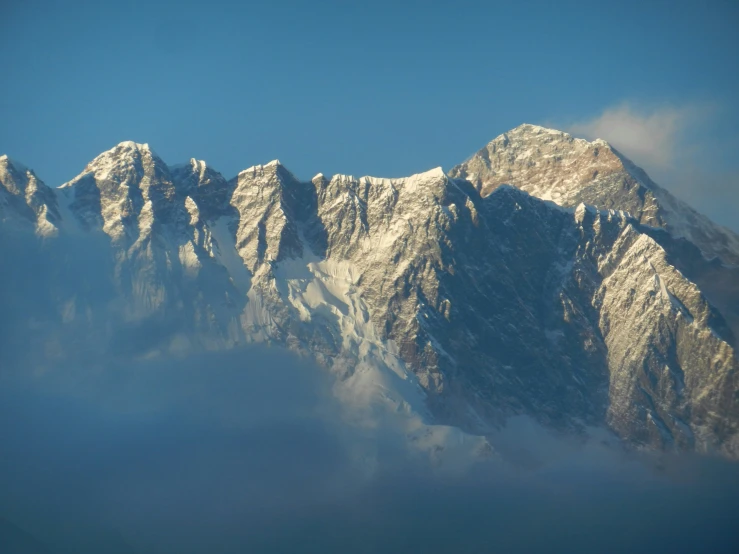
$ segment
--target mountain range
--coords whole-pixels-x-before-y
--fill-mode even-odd
[[[405,417],[408,438],[431,450],[462,442],[477,451],[491,447],[484,439],[511,417],[525,415],[554,430],[576,434],[602,427],[630,446],[655,450],[695,451],[739,458],[739,237],[681,202],[603,139],[590,142],[559,131],[526,124],[501,135],[448,173],[438,168],[403,179],[318,174],[309,182],[300,181],[278,161],[247,168],[230,180],[200,159],[169,167],[148,145],[125,141],[91,161],[78,176],[57,188],[49,188],[33,171],[3,155],[0,159],[0,251],[3,261],[0,297],[5,312],[0,328],[5,344],[0,360],[4,366],[46,368],[65,363],[105,364],[112,358],[124,360],[233,348],[258,342],[283,346],[318,363],[336,376],[336,396],[370,414],[393,413]]]

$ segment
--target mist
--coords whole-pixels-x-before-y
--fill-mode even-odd
[[[603,438],[586,442],[559,437],[519,417],[490,440],[499,455],[451,472],[404,446],[399,431],[388,418],[379,427],[358,426],[331,394],[332,375],[308,362],[278,348],[252,347],[231,352],[142,361],[127,365],[59,367],[41,374],[4,373],[0,382],[0,521],[0,547],[24,531],[42,547],[17,552],[203,553],[208,552],[532,552],[696,552],[731,552],[736,546],[735,514],[739,504],[739,474],[735,465],[707,458],[638,456]]]
[[[142,358],[140,342],[150,339],[158,324],[144,321],[141,328],[114,328],[116,352],[90,346],[96,335],[86,336],[75,327],[61,333],[62,319],[55,299],[76,294],[103,320],[115,317],[115,293],[109,286],[110,257],[106,244],[97,239],[84,244],[38,243],[30,237],[4,235],[0,241],[0,537],[0,553],[119,554],[426,552],[734,552],[738,544],[735,516],[739,507],[739,470],[736,464],[700,456],[647,454],[628,451],[604,429],[591,429],[587,439],[560,436],[523,417],[512,418],[504,428],[488,437],[493,453],[464,465],[450,464],[411,445],[401,421],[392,412],[376,419],[337,399],[335,374],[275,346],[250,346],[228,351],[175,356],[163,353]],[[57,355],[45,349],[54,333],[67,348]]]

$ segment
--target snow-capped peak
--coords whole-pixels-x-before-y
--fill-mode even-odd
[[[278,168],[284,168],[279,160],[275,159],[265,164],[257,164],[249,167],[239,172],[239,175],[243,174],[256,173],[262,173],[266,170],[274,170]]]
[[[277,160],[273,160],[269,163],[255,165],[240,171],[237,176],[229,182],[237,188],[246,186],[257,185],[261,186],[268,182],[281,185],[279,187],[291,186],[300,183],[299,179]]]
[[[24,173],[30,170],[27,166],[5,154],[0,155],[0,163],[4,163],[4,165],[8,165],[19,171]]]
[[[140,150],[150,150],[149,143],[137,143],[133,141],[121,141],[115,148],[126,148]]]
[[[195,158],[191,158],[186,162],[168,165],[169,169],[175,171],[177,170],[190,169],[196,172],[201,173],[208,167],[207,163],[203,160],[199,160]]]
[[[377,186],[382,185],[396,185],[406,183],[417,183],[441,178],[442,179],[446,178],[443,168],[439,166],[430,170],[405,177],[398,177],[394,178],[370,176],[368,175],[356,178],[352,175],[342,174],[335,174],[331,179],[332,182],[343,183],[357,181]],[[323,174],[318,174],[314,179],[319,178],[323,178]]]
[[[201,175],[204,173],[207,168],[207,163],[203,160],[198,160],[194,158],[191,158],[189,164],[193,170]]]
[[[606,141],[600,138],[590,141],[580,138],[574,137],[570,134],[564,131],[531,124],[525,123],[499,135],[486,145],[487,150],[494,146],[514,147],[518,146],[527,147],[534,147],[541,143],[552,143],[563,142],[580,148],[597,147],[612,149],[611,145]],[[484,149],[475,154],[479,155]],[[535,150],[531,152],[535,154]]]
[[[574,137],[565,132],[529,124],[523,124],[495,138],[464,163],[453,168],[448,174],[452,177],[465,179],[473,183],[483,196],[490,194],[495,188],[504,183],[523,189],[535,196],[565,205],[579,202],[578,194],[595,180],[602,180],[607,177],[626,173],[625,158],[616,152],[606,141],[599,139],[592,142]]]
[[[100,230],[114,240],[103,242],[109,278],[126,327],[150,336],[133,355],[224,347],[251,342],[282,344],[313,357],[340,378],[335,391],[346,404],[410,415],[407,433],[413,442],[434,448],[434,433],[447,435],[437,446],[462,443],[445,428],[429,429],[425,412],[483,434],[513,413],[569,425],[607,425],[636,444],[721,449],[739,459],[739,419],[734,404],[737,364],[727,327],[687,273],[728,286],[715,289],[716,298],[739,325],[734,288],[737,270],[696,260],[695,249],[671,238],[677,235],[721,255],[731,251],[731,239],[685,206],[673,202],[603,141],[589,142],[552,129],[526,124],[500,136],[447,177],[440,167],[404,178],[334,176],[329,183],[318,173],[312,185],[297,180],[277,160],[245,169],[231,182],[196,158],[169,168],[144,144],[126,141],[95,158],[69,189],[54,193],[32,175],[7,170],[7,157],[0,158],[0,220],[34,224],[37,235],[78,237],[68,220],[80,222],[80,231]],[[85,291],[72,289],[51,311],[70,321],[70,336],[93,336],[107,356],[109,337],[116,333],[107,308],[99,316],[84,307]],[[687,272],[676,266],[685,251]],[[52,347],[67,342],[53,335]]]
[[[100,158],[107,155],[124,156],[137,155],[148,155],[154,158],[159,158],[155,151],[150,147],[149,143],[139,143],[132,141],[122,141],[112,148],[100,154],[96,159]]]
[[[112,148],[98,155],[89,165],[93,165],[99,160],[109,158],[126,158],[143,156],[147,156],[153,158],[159,158],[154,150],[150,147],[148,143],[137,143],[133,141],[123,141]]]
[[[60,188],[67,188],[73,185],[85,175],[94,174],[97,180],[107,180],[112,174],[142,173],[144,166],[159,166],[166,169],[165,164],[147,143],[138,143],[131,141],[124,141],[94,158],[84,169],[80,174],[70,181],[60,186]]]
[[[654,183],[644,171],[602,139],[591,141],[575,137],[564,132],[528,124],[524,124],[498,136],[465,162],[453,168],[449,173],[450,177],[466,179],[476,187],[483,197],[505,183],[521,189],[536,197],[571,208],[582,202],[604,209],[629,211],[641,224],[668,229],[675,237],[684,237],[695,243],[709,259],[718,256],[728,263],[739,264],[739,236],[716,225]]]
[[[558,135],[567,134],[562,131],[555,129],[527,123],[524,123],[506,133],[508,134],[523,134],[527,133],[532,134],[547,134]]]

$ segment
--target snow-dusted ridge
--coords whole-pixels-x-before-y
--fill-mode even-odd
[[[439,166],[426,171],[411,175],[407,177],[400,177],[392,178],[371,176],[367,175],[356,178],[352,175],[344,174],[336,174],[330,179],[342,182],[353,181],[365,182],[370,184],[385,185],[396,183],[414,181],[418,181],[431,178],[436,178],[445,176],[444,170]],[[314,178],[319,177],[324,177],[322,173],[318,173]]]
[[[98,236],[111,267],[107,275],[115,295],[101,312],[83,289],[58,292],[60,321],[52,337],[30,333],[39,343],[31,352],[50,352],[49,344],[77,344],[69,337],[91,337],[88,349],[109,356],[120,336],[115,329],[138,330],[147,338],[125,355],[137,357],[229,348],[256,341],[282,345],[316,361],[337,377],[335,393],[361,422],[393,419],[412,444],[434,456],[493,452],[483,437],[513,415],[525,415],[551,427],[576,433],[605,425],[631,445],[651,448],[713,451],[739,458],[739,369],[732,330],[739,290],[731,264],[736,250],[733,237],[673,198],[604,141],[590,142],[550,129],[526,124],[501,135],[448,175],[439,167],[404,178],[320,174],[303,183],[276,160],[244,169],[230,181],[201,160],[168,166],[146,145],[126,141],[94,158],[79,175],[54,192],[31,175],[6,170],[0,157],[0,211],[5,229],[27,222],[40,235],[75,240],[82,235]],[[708,261],[715,254],[728,266]]]
[[[19,171],[24,172],[30,171],[27,166],[5,154],[2,155],[0,155],[0,162],[5,162],[11,165]]]
[[[276,159],[264,164],[257,164],[240,171],[239,174],[250,172],[252,173],[258,171],[263,171],[270,168],[284,167],[278,159]]]
[[[37,236],[49,238],[57,235],[60,222],[59,210],[54,193],[29,168],[3,154],[0,158],[0,220],[6,220],[13,221],[17,226],[24,227],[31,226]]]
[[[451,169],[449,176],[469,180],[485,197],[502,184],[512,185],[544,200],[550,200],[564,206],[575,206],[581,202],[602,208],[628,211],[643,224],[667,229],[673,236],[685,238],[699,247],[708,260],[717,257],[729,265],[739,265],[739,235],[709,220],[653,182],[644,171],[602,139],[590,142],[563,132],[534,125],[525,124],[498,136],[465,162]]]

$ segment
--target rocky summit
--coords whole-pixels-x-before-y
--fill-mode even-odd
[[[455,442],[483,449],[484,439],[513,416],[525,415],[554,430],[577,434],[603,427],[632,447],[659,450],[697,451],[739,458],[739,237],[679,201],[604,140],[589,142],[552,129],[525,124],[496,138],[468,160],[445,173],[441,168],[399,179],[335,175],[302,182],[277,161],[245,169],[229,181],[202,160],[169,167],[148,145],[125,142],[93,159],[76,178],[52,190],[34,172],[4,156],[0,158],[0,237],[5,275],[0,296],[7,315],[1,329],[5,340],[27,343],[27,355],[0,353],[0,365],[48,367],[63,361],[89,363],[231,348],[257,342],[281,345],[316,361],[336,376],[336,395],[349,405],[407,415],[409,437],[430,448]],[[21,305],[22,291],[34,293],[35,302]]]

